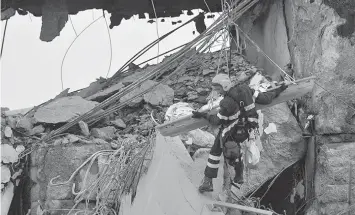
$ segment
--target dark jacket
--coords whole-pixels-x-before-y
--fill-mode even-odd
[[[243,85],[234,86],[228,91],[220,103],[220,109],[218,114],[212,115],[207,115],[207,119],[211,124],[216,125],[220,125],[227,126],[232,123],[237,119],[241,122],[247,123],[249,128],[256,128],[257,126],[258,115],[255,108],[255,103],[262,104],[270,104],[275,97],[277,97],[280,92],[277,90],[261,93],[256,92],[247,85],[243,83]]]

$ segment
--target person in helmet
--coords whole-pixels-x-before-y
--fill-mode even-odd
[[[245,84],[233,86],[229,76],[225,74],[217,74],[212,81],[212,89],[224,97],[223,98],[220,103],[220,109],[218,113],[211,115],[204,113],[194,111],[192,118],[205,118],[213,125],[220,125],[220,129],[216,137],[208,158],[207,165],[204,172],[204,178],[199,188],[200,193],[213,191],[213,186],[212,179],[217,177],[218,169],[222,153],[224,154],[225,161],[235,169],[235,176],[232,182],[235,186],[239,186],[244,182],[243,175],[243,162],[241,158],[240,143],[241,143],[248,139],[250,130],[258,128],[258,115],[255,108],[255,103],[268,104],[283,91],[288,87],[285,85],[281,85],[281,87],[269,92],[265,92],[263,93],[255,91]]]

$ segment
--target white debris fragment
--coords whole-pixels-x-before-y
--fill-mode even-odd
[[[5,165],[1,165],[1,183],[6,183],[10,181],[11,175],[10,169]]]
[[[69,141],[69,143],[74,143],[78,141],[79,141],[79,137],[75,136],[77,135],[68,134],[67,137],[67,138]]]
[[[275,124],[273,123],[269,123],[268,127],[264,129],[264,131],[266,134],[275,133],[277,132],[277,128]]]
[[[165,114],[165,121],[170,121],[175,120],[184,116],[188,115],[192,113],[193,109],[190,104],[182,102],[178,102],[170,106],[167,110]]]
[[[2,193],[1,200],[1,214],[8,214],[9,209],[14,195],[14,184],[11,182],[9,182]]]
[[[23,170],[21,169],[18,170],[18,171],[13,174],[11,178],[14,179],[15,179],[22,174]]]
[[[295,189],[296,189],[296,192],[302,200],[304,197],[305,188],[303,184],[303,180],[301,180],[297,185]]]
[[[11,127],[7,126],[6,126],[4,130],[4,133],[5,137],[10,138],[11,138],[13,133],[12,132],[12,131]]]
[[[7,144],[2,144],[1,147],[1,161],[4,163],[14,163],[18,161],[18,156],[19,154],[11,145]]]
[[[16,152],[20,153],[19,154],[23,152],[25,149],[26,148],[22,145],[18,145],[16,148]]]
[[[184,143],[187,145],[192,145],[193,140],[192,139],[190,136],[187,141]]]

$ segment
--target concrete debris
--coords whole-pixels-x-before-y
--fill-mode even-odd
[[[174,90],[167,86],[162,84],[158,84],[152,91],[148,92],[143,96],[140,96],[129,103],[130,106],[134,107],[145,101],[145,102],[155,106],[159,105],[166,106],[172,104],[174,96]],[[125,96],[121,97],[120,101],[121,103],[126,101],[139,94],[140,94],[153,86],[157,84],[157,82],[149,80],[143,83],[138,87],[127,94]]]
[[[277,129],[275,124],[274,123],[270,123],[267,128],[264,129],[264,131],[266,134],[275,133],[277,132]]]
[[[11,175],[10,169],[5,165],[1,165],[1,183],[6,183],[10,181]]]
[[[91,135],[94,137],[105,140],[112,140],[115,136],[116,129],[112,126],[106,126],[108,127],[100,128],[93,128],[91,131]]]
[[[42,133],[46,130],[45,129],[43,125],[39,125],[37,126],[36,126],[31,130],[30,134],[33,135]]]
[[[78,122],[78,123],[81,130],[81,134],[85,136],[89,136],[90,134],[89,128],[87,124],[85,122],[81,121]]]
[[[24,117],[22,118],[17,122],[16,127],[20,132],[27,133],[25,134],[31,133],[33,127],[34,121],[32,118]]]
[[[79,141],[81,139],[75,135],[69,134],[65,137],[68,139],[69,143],[75,143]]]
[[[257,165],[256,169],[251,169],[249,173],[247,185],[244,183],[240,191],[242,195],[246,195],[250,190],[254,190],[269,179],[273,177],[282,170],[303,157],[306,149],[305,146],[305,142],[302,136],[302,132],[294,116],[293,116],[286,103],[282,103],[262,110],[263,116],[263,128],[273,123],[277,129],[277,133],[268,133],[264,132],[261,137],[262,149],[260,161]]]
[[[41,29],[40,38],[42,41],[49,42],[53,40],[55,38],[60,35],[60,31],[64,28],[65,25],[68,20],[68,11],[66,5],[67,5],[64,1],[50,0],[46,0],[42,7],[42,25]]]
[[[116,141],[112,141],[111,144],[111,148],[114,149],[118,149],[119,145],[120,144]]]
[[[94,143],[98,145],[107,145],[110,144],[106,141],[102,139],[98,138],[94,138],[93,140],[93,144]]]
[[[200,129],[196,129],[191,131],[186,135],[192,139],[192,143],[200,147],[207,148],[213,147],[212,146],[213,144],[215,139],[214,135],[206,131],[204,131]]]
[[[4,130],[4,133],[5,137],[10,138],[12,137],[12,130],[10,126],[6,126]]]
[[[161,84],[160,84],[154,88],[155,89],[149,92],[144,95],[144,100],[145,102],[154,106],[168,106],[172,104],[173,103],[174,95],[174,90],[168,86]],[[144,86],[151,86],[154,84],[156,84],[156,82],[152,81],[148,81],[142,84],[142,86],[143,89],[147,87]]]
[[[7,144],[1,144],[1,161],[6,164],[10,163],[14,163],[18,161],[18,154],[19,154],[11,145]]]
[[[104,86],[107,80],[101,77],[100,78],[95,81],[96,82],[91,83],[88,87],[81,90],[77,93],[75,95],[80,97],[85,98],[89,97],[95,94],[101,90]]]
[[[23,152],[25,149],[26,148],[22,145],[18,145],[15,150],[18,152],[16,153],[20,153],[19,154]]]
[[[6,118],[6,122],[10,127],[14,129],[15,127],[16,129],[17,119],[18,118],[11,116],[10,116]]]
[[[165,84],[159,84],[152,90],[129,102],[128,106],[113,114],[104,122],[88,126],[83,120],[78,123],[78,129],[72,133],[62,136],[50,141],[49,145],[31,153],[31,179],[37,183],[32,189],[31,200],[35,206],[38,200],[44,200],[50,209],[66,207],[66,203],[73,204],[72,185],[54,186],[49,186],[49,180],[59,175],[62,180],[70,178],[71,173],[77,168],[90,156],[99,150],[116,150],[122,147],[134,155],[139,147],[147,142],[147,137],[156,125],[151,118],[151,113],[155,110],[154,118],[161,123],[177,119],[206,104],[210,95],[211,81],[216,72],[225,72],[229,70],[224,57],[219,64],[215,63],[219,60],[220,52],[201,54],[190,61],[182,71],[172,76],[170,81]],[[94,108],[98,103],[93,101],[101,101],[118,92],[124,87],[140,78],[144,72],[150,71],[155,67],[150,66],[142,69],[138,68],[123,77],[116,78],[111,85],[104,89],[106,79],[100,79],[73,96],[59,98],[40,108],[34,113],[34,118],[9,116],[2,119],[3,130],[2,155],[3,164],[18,162],[18,155],[27,148],[26,142],[28,137],[22,136],[16,132],[12,133],[12,127],[27,135],[45,134],[54,126],[58,126]],[[256,169],[249,170],[247,182],[240,189],[241,195],[246,195],[277,174],[284,168],[298,160],[304,155],[305,147],[300,126],[285,103],[259,111],[259,117],[261,140],[258,146],[261,151],[261,158]],[[153,182],[146,181],[143,183],[151,183],[158,188],[162,185],[183,198],[184,192],[196,196],[195,189],[201,181],[210,149],[215,139],[215,129],[209,128],[201,128],[179,136],[184,144],[175,145],[175,140],[180,141],[178,137],[163,139],[170,143],[164,146],[160,143],[160,150],[172,150],[156,155],[174,163],[174,168],[164,162],[163,167],[167,169],[158,173],[163,178]],[[242,83],[248,80],[259,70],[255,67],[249,64],[242,56],[232,53],[230,75],[234,84]],[[338,164],[328,173],[333,175],[322,178],[325,173],[317,172],[320,183],[331,185],[335,183],[330,179],[345,176],[336,181],[346,181],[345,173],[340,176],[336,174],[341,165],[330,152],[333,161]],[[124,102],[141,93],[158,82],[148,80],[121,98],[120,103]],[[97,177],[97,170],[104,167],[105,163],[101,158],[96,160],[88,174],[88,183]],[[316,192],[337,192],[336,198],[344,199],[343,194],[338,194],[345,189],[344,183],[335,188],[330,187],[316,188]],[[221,159],[219,177],[214,182],[216,191],[211,196],[218,197],[217,192],[222,190],[223,178],[223,158]],[[83,182],[86,170],[80,172],[75,181],[77,189],[89,186]],[[304,187],[303,183],[297,183],[294,194],[289,197],[304,197]],[[329,209],[324,204],[336,205],[337,201],[329,197],[329,199],[320,198],[323,204],[314,206]],[[171,183],[177,178],[183,180],[183,191],[173,188]],[[163,195],[172,195],[161,189],[157,189],[160,196],[153,197],[163,199]],[[146,196],[141,196],[135,205],[146,204]],[[171,71],[177,67],[180,62],[176,60],[167,71]],[[13,144],[4,144],[12,135],[16,137]],[[139,193],[149,193],[151,187],[144,187]],[[182,151],[186,154],[177,153],[172,156],[164,156],[172,152]],[[328,122],[334,119],[327,119],[322,115],[319,121]],[[159,183],[164,177],[170,180]],[[181,173],[188,173],[186,179]],[[336,111],[344,116],[345,112]],[[339,124],[340,131],[345,129]],[[189,155],[184,145],[189,151],[193,159]],[[94,195],[87,198],[94,200]],[[172,171],[175,167],[179,173]],[[171,172],[176,178],[169,176]],[[102,114],[102,109],[97,115]],[[166,206],[166,211],[171,210]],[[165,73],[162,78],[167,77]],[[16,170],[14,174],[21,171]],[[345,153],[345,149],[340,150]]]
[[[60,98],[40,108],[35,112],[34,117],[38,122],[43,123],[49,123],[53,124],[66,122],[93,109],[98,103],[92,101],[88,101],[78,96],[72,96],[68,97]]]
[[[1,20],[6,20],[10,18],[16,14],[16,10],[12,8],[7,8],[6,10],[2,11],[1,12]]]
[[[107,98],[114,94],[123,88],[124,88],[125,84],[124,86],[121,82],[107,88],[96,93],[90,96],[86,97],[87,100],[100,101],[102,101]]]
[[[112,125],[118,128],[126,128],[127,126],[123,120],[119,118],[120,119],[117,119],[113,121],[110,122]]]

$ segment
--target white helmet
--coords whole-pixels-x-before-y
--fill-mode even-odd
[[[232,86],[232,83],[228,75],[226,74],[217,74],[212,80],[212,85],[218,84],[219,85],[223,88],[224,91],[228,91]]]

